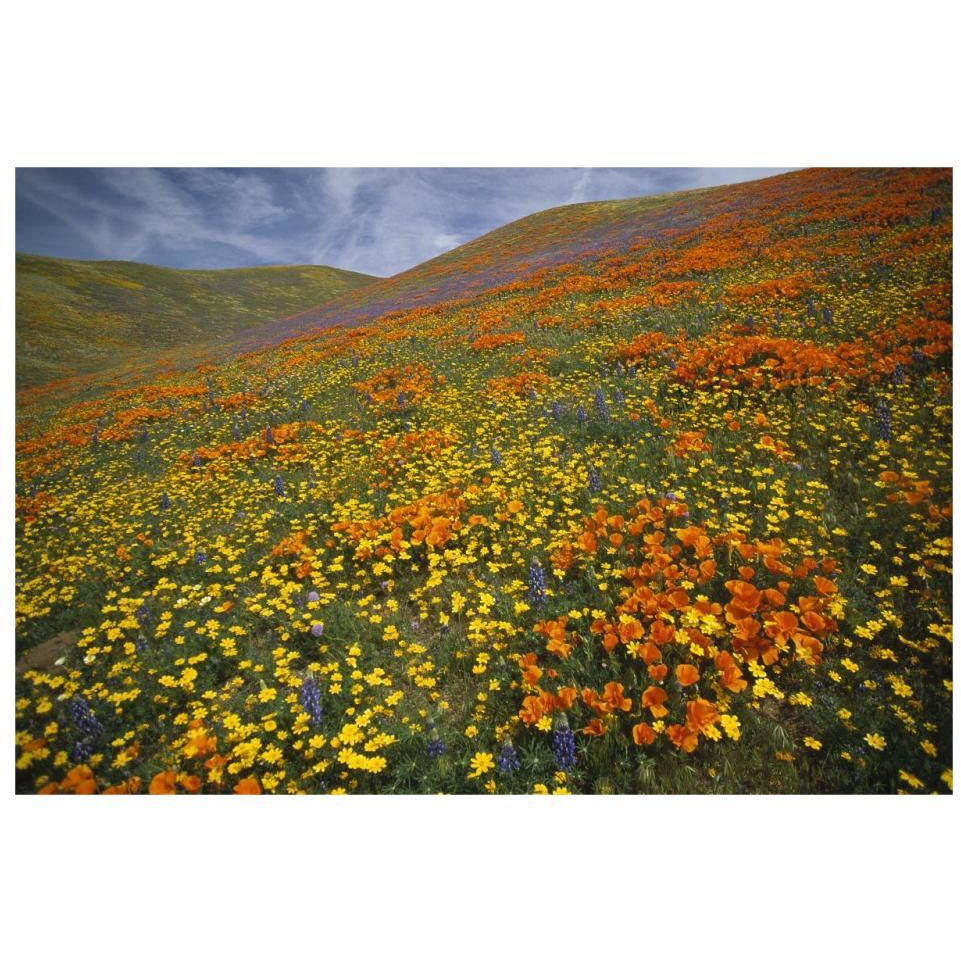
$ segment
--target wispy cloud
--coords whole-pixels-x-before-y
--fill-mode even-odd
[[[17,171],[17,250],[78,259],[128,259],[179,267],[219,267],[267,264],[322,263],[384,276],[400,272],[510,221],[548,207],[592,200],[613,199],[753,179],[780,171],[754,168],[337,168],[293,169],[28,168]]]

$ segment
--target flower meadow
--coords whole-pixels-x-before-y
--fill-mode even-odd
[[[191,365],[144,365],[124,384],[86,379],[20,392],[17,423],[16,772],[18,791],[46,794],[475,793],[947,793],[952,791],[951,176],[950,170],[809,170],[746,184],[637,201],[579,205],[535,215],[402,276],[371,284]]]

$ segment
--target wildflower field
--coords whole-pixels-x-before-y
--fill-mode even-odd
[[[16,777],[20,793],[946,793],[952,791],[952,378],[952,183],[950,170],[808,170],[731,187],[555,209],[515,223],[405,274],[356,287],[316,309],[219,345],[206,364],[144,362],[121,386],[106,375],[21,391],[17,418]]]

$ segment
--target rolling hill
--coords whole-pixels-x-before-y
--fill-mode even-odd
[[[888,169],[850,168],[826,170],[804,170],[734,185],[619,200],[582,203],[547,209],[506,225],[402,273],[380,279],[291,316],[238,335],[235,350],[275,343],[334,325],[355,326],[406,311],[429,310],[439,304],[471,303],[480,297],[535,290],[544,304],[567,286],[597,296],[632,283],[683,279],[703,271],[708,258],[701,254],[701,261],[688,250],[742,247],[736,254],[731,250],[718,263],[738,263],[768,244],[783,263],[797,262],[796,250],[811,233],[831,237],[831,212],[843,210],[876,232],[907,216],[906,194],[911,175]],[[773,211],[789,210],[775,225],[766,224]],[[944,185],[939,173],[932,180]]]
[[[68,375],[99,372],[143,351],[216,341],[320,303],[371,282],[374,277],[324,266],[293,266],[211,270],[179,270],[129,262],[86,262],[17,254],[16,271],[17,387],[37,386]]]

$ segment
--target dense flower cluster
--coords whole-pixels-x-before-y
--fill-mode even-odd
[[[554,792],[951,791],[951,180],[949,171],[811,171],[672,198],[585,205],[537,215],[405,275],[347,295],[208,365],[140,369],[21,394],[17,430],[17,789],[47,793]]]

